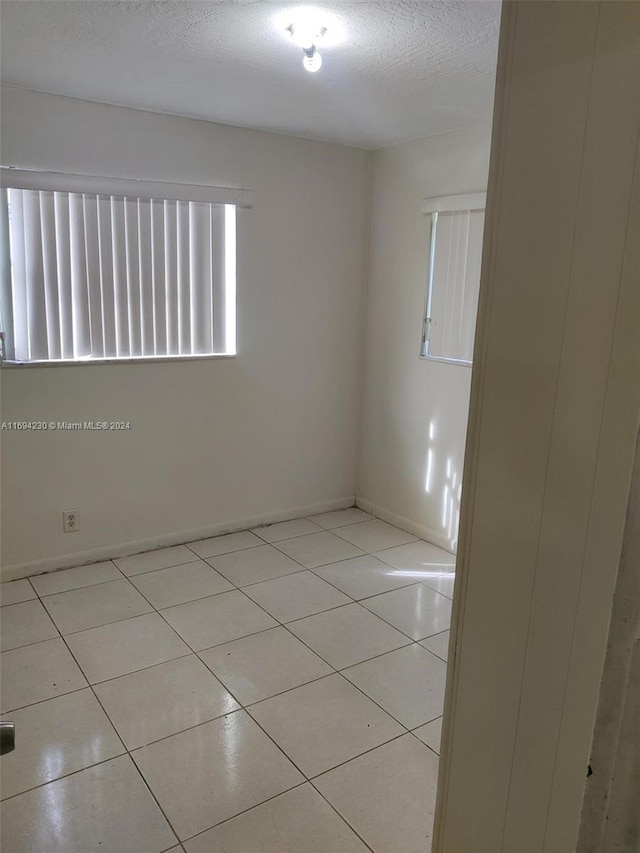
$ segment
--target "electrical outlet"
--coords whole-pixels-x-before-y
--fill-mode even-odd
[[[77,510],[68,510],[63,512],[63,528],[65,533],[74,532],[79,531],[79,514]]]

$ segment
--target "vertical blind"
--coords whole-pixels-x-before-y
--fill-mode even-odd
[[[484,210],[432,212],[431,252],[429,268],[429,281],[423,354],[443,358],[466,361],[472,361],[480,277],[484,220]]]
[[[236,205],[100,194],[29,189],[3,189],[0,204],[0,236],[10,262],[3,258],[1,297],[6,359],[18,361],[106,359],[235,353]]]

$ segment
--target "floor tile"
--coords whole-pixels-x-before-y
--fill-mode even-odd
[[[159,609],[232,590],[233,586],[208,564],[201,560],[136,576],[131,581],[152,605]]]
[[[9,797],[124,753],[124,748],[114,729],[91,690],[87,689],[50,699],[14,712],[11,716],[16,728],[17,749],[3,756],[0,765],[2,799]]]
[[[46,596],[79,588],[121,579],[123,575],[111,561],[107,561],[89,565],[52,572],[33,577],[31,581],[35,589],[40,596]]]
[[[343,675],[403,725],[411,729],[429,721],[442,714],[446,679],[446,664],[417,644],[413,644],[344,670]]]
[[[238,709],[239,705],[195,655],[190,655],[96,685],[96,693],[128,749],[134,749],[208,721]]]
[[[445,631],[420,642],[421,645],[446,662],[447,661],[450,631]]]
[[[179,837],[185,839],[295,786],[303,780],[301,775],[243,710],[229,715],[145,747],[133,753],[135,761]]]
[[[42,604],[37,600],[32,600],[3,607],[0,622],[0,649],[6,651],[33,643],[39,642],[59,636],[58,632]]]
[[[413,639],[419,640],[448,629],[450,625],[451,609],[451,600],[419,583],[414,585],[366,599],[362,602],[363,606],[375,613]]]
[[[336,669],[340,669],[410,643],[408,638],[363,608],[357,603],[308,617],[292,623],[288,626],[293,633]]]
[[[430,848],[437,785],[438,759],[427,747],[422,747],[412,735],[407,735],[382,746],[322,776],[314,782],[320,791],[376,853],[426,853]]]
[[[340,675],[336,674],[300,687],[252,706],[249,710],[251,714],[300,769],[310,778],[401,734],[402,727]]]
[[[157,613],[152,613],[69,635],[67,641],[72,652],[91,684],[111,679],[144,668],[189,654],[190,650],[185,644]]]
[[[379,519],[372,520],[339,528],[334,531],[336,534],[367,552],[372,552],[414,541],[416,537]]]
[[[354,598],[360,599],[415,583],[414,579],[396,576],[392,568],[372,555],[365,555],[318,568],[314,572]]]
[[[320,514],[309,517],[311,521],[323,528],[329,530],[359,522],[373,519],[372,516],[355,507]]]
[[[427,542],[418,541],[378,552],[375,556],[395,569],[397,576],[409,578],[423,583],[428,587],[452,598],[455,575],[455,556]]]
[[[249,531],[242,531],[235,533],[231,533],[189,543],[188,546],[192,551],[200,557],[206,558],[258,546],[263,544],[262,540]]]
[[[169,567],[193,561],[193,552],[183,544],[171,547],[150,551],[127,557],[115,559],[114,563],[126,576],[130,576],[145,572]]]
[[[2,705],[0,709],[3,713],[79,689],[87,686],[87,682],[62,639],[55,639],[5,652],[0,655],[1,681],[2,688],[1,695]]]
[[[174,835],[129,757],[122,756],[17,796],[3,804],[2,849],[12,853],[119,853],[160,853],[170,847],[176,840]]]
[[[47,596],[43,602],[51,617],[60,631],[64,635],[115,622],[152,611],[152,607],[127,579],[122,579],[102,584],[95,585]]]
[[[356,835],[315,790],[307,783],[250,810],[198,836],[185,844],[187,853],[212,853],[216,851],[227,853],[368,853],[368,849]]]
[[[415,735],[428,746],[438,755],[440,754],[441,737],[443,717],[439,718],[415,729],[412,733]]]
[[[341,560],[359,556],[363,553],[360,549],[342,540],[329,531],[323,531],[276,543],[276,547],[308,569],[314,568]]]
[[[36,598],[36,594],[28,579],[22,579],[0,584],[0,606],[5,606],[31,600]]]
[[[276,621],[242,593],[236,590],[169,608],[162,611],[163,615],[193,650],[198,651],[276,626]]]
[[[345,604],[351,603],[351,599],[309,571],[304,571],[298,573],[247,587],[244,590],[247,595],[282,623],[287,622],[330,609]]]
[[[272,579],[303,570],[300,565],[270,545],[262,546],[211,558],[207,560],[214,568],[235,585],[240,587]]]
[[[250,704],[330,674],[333,670],[308,648],[285,629],[278,627],[203,651],[200,656],[222,682],[243,705]]]
[[[305,518],[300,518],[291,520],[262,526],[254,529],[251,531],[265,541],[271,543],[315,532],[319,532],[322,528],[312,521]]]

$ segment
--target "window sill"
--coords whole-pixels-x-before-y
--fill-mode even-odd
[[[74,367],[96,365],[168,363],[179,363],[209,360],[222,360],[237,358],[237,353],[219,353],[217,354],[156,356],[96,358],[71,360],[71,359],[28,361],[30,362],[12,361],[6,360],[2,362],[2,368],[22,369],[29,368]]]
[[[426,355],[419,355],[419,359],[423,361],[427,361],[443,363],[467,367],[471,368],[473,363],[470,361],[459,359]]]

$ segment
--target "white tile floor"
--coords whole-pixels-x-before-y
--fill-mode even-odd
[[[428,853],[436,785],[455,558],[401,530],[353,508],[4,584],[0,588],[2,718],[16,722],[17,749],[0,760],[2,829],[1,848],[9,853],[208,853]]]

